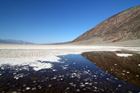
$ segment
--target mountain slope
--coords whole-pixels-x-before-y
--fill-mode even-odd
[[[74,42],[72,43],[83,44],[94,44],[99,43],[97,44],[102,43],[110,43],[126,41],[131,40],[137,40],[139,39],[140,41],[140,5],[138,6],[137,6],[130,8],[115,15],[102,22],[93,28],[89,30],[71,42]]]
[[[30,42],[20,40],[16,40],[8,39],[0,39],[0,43],[9,44],[35,44]]]

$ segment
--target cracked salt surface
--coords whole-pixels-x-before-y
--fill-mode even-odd
[[[60,58],[56,56],[60,55],[75,54],[81,54],[82,52],[89,51],[114,51],[118,50],[118,51],[122,48],[120,47],[107,47],[97,46],[99,47],[93,46],[61,46],[58,45],[54,46],[39,46],[32,45],[34,46],[26,45],[28,46],[24,45],[11,45],[7,46],[1,45],[0,48],[0,66],[4,64],[17,65],[21,66],[25,65],[29,65],[35,68],[33,69],[37,71],[39,71],[38,70],[51,68],[53,65],[50,63],[46,63],[42,65],[41,63],[36,62],[36,60],[40,60],[41,62],[45,61],[56,62],[60,62],[64,63],[67,59],[63,59],[63,61],[59,61],[60,59]],[[64,67],[65,69],[67,68],[65,67]],[[74,62],[73,64],[75,64]]]
[[[39,45],[29,46],[23,45],[15,46],[17,45],[3,46],[1,44],[0,49],[0,67],[3,64],[9,64],[14,66],[15,65],[23,66],[28,65],[32,66],[34,69],[34,70],[38,71],[42,69],[48,69],[53,67],[54,66],[50,63],[47,63],[43,64],[36,62],[36,60],[40,60],[41,62],[46,61],[63,63],[68,60],[66,59],[68,58],[64,59],[63,57],[63,61],[58,61],[61,59],[58,57],[56,57],[60,55],[75,54],[81,54],[82,52],[93,51],[121,51],[124,47],[105,46],[71,46],[73,45],[66,46],[68,45],[64,46],[57,45],[55,46],[44,46]],[[117,56],[124,57],[132,56],[132,54],[116,54]],[[128,48],[128,49],[137,51],[139,49],[135,48]],[[68,68],[65,65],[64,69]],[[75,62],[72,64],[76,64]],[[127,49],[126,47],[125,49]]]
[[[34,63],[30,63],[29,66],[34,67],[32,68],[36,71],[38,71],[42,69],[47,69],[52,67],[54,66],[50,63],[44,63],[36,62],[32,62]]]

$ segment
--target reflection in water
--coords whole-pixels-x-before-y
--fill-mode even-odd
[[[116,60],[114,56],[113,58],[113,53],[109,52],[95,52],[94,58],[88,54],[91,54],[89,53],[84,53],[82,54],[83,56],[80,55],[71,55],[59,56],[61,59],[61,63],[51,63],[53,65],[52,68],[38,70],[34,70],[34,68],[29,66],[30,65],[24,66],[13,66],[6,64],[0,67],[0,92],[3,93],[54,93],[78,93],[76,92],[83,93],[126,93],[130,92],[136,93],[140,92],[140,88],[130,84],[126,83],[123,81],[109,74],[94,64],[83,57],[84,56],[87,56],[86,58],[90,59],[88,60],[96,59],[96,63],[104,62],[105,56],[105,55],[109,54],[111,56],[106,58]],[[140,78],[138,77],[139,73],[138,72],[134,70],[124,69],[123,68],[122,73],[131,75],[132,71],[133,71],[137,77],[134,78]],[[114,66],[121,66],[116,62],[117,65],[110,67],[112,65],[104,65],[109,67],[106,71],[110,68],[110,69],[114,70],[118,70],[111,67],[117,68]],[[102,64],[104,63],[101,63],[101,68],[105,67]],[[50,63],[51,62],[43,62],[42,65],[46,63]],[[122,59],[127,59],[125,58],[119,58]],[[136,66],[135,69],[137,70]],[[94,53],[90,53],[92,54],[94,54]],[[111,62],[113,61],[108,61]]]
[[[83,56],[87,59],[92,62],[99,67],[110,74],[126,82],[134,85],[140,87],[140,54],[135,52],[130,51],[126,51],[125,50],[121,51],[111,52],[103,51],[105,52],[101,51],[87,52],[86,52],[81,55]]]

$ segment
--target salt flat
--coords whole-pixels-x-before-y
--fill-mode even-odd
[[[38,62],[38,60],[42,61],[59,62],[60,58],[56,56],[62,55],[73,54],[81,54],[82,52],[95,51],[121,51],[123,49],[136,51],[140,51],[140,47],[131,47],[113,46],[104,46],[92,45],[88,46],[82,45],[67,45],[69,44],[63,45],[27,45],[9,44],[0,44],[0,66],[4,64],[17,65],[29,65],[33,67],[34,67],[35,70],[39,70],[43,68],[51,68],[52,66],[52,64],[50,63],[44,63]]]

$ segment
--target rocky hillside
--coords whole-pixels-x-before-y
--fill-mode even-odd
[[[114,15],[106,20],[102,22],[93,28],[89,30],[71,42],[74,42],[72,43],[83,44],[94,44],[98,43],[96,44],[107,43],[112,43],[125,41],[134,40],[140,40],[140,5],[138,6],[137,6],[130,8],[115,15]]]

